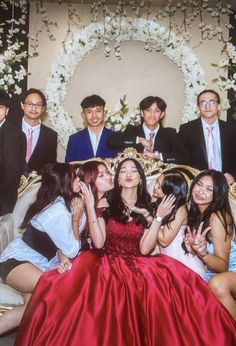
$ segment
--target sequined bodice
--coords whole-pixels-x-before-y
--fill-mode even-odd
[[[145,228],[141,225],[136,225],[134,219],[126,224],[122,224],[117,222],[112,218],[108,221],[106,233],[105,252],[108,254],[119,255],[140,256],[141,254],[139,248],[140,240],[142,236]]]

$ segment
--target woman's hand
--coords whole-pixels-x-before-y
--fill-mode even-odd
[[[170,213],[174,207],[175,199],[176,199],[174,195],[170,194],[170,195],[164,197],[161,202],[158,206],[156,213],[156,215],[160,216],[162,219],[166,216],[170,214]]]
[[[76,221],[80,222],[79,221],[81,218],[83,212],[84,206],[82,198],[74,197],[71,202],[71,208],[72,216],[72,220]]]
[[[134,206],[130,206],[127,204],[125,205],[132,211],[136,213],[144,216],[144,218],[148,218],[150,215],[150,214],[146,208],[141,208]]]
[[[85,183],[81,182],[80,181],[81,195],[82,197],[87,209],[94,208],[95,204],[94,196],[93,195],[90,185],[88,187]]]
[[[58,265],[57,270],[60,274],[62,274],[70,270],[71,270],[72,266],[72,264],[68,258],[64,260]]]
[[[184,238],[184,242],[186,249],[189,253],[195,254],[195,253],[192,248],[193,245],[195,240],[195,236],[191,231],[190,227],[188,225],[187,230],[187,231]]]
[[[211,228],[209,227],[208,227],[203,231],[202,232],[203,222],[199,225],[198,229],[193,231],[194,237],[194,241],[192,245],[192,248],[199,257],[204,257],[206,254],[207,256],[207,247],[206,234],[208,233]]]

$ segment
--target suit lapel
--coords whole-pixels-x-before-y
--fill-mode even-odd
[[[33,160],[38,158],[37,157],[39,154],[41,147],[41,143],[43,143],[44,139],[44,128],[43,124],[41,124],[40,129],[38,140],[32,154],[28,163],[28,164],[33,162],[31,161],[35,161]]]
[[[93,152],[93,149],[92,144],[90,138],[89,132],[87,127],[85,128],[84,137],[84,142],[86,146],[87,155],[91,156],[91,157],[95,156]]]
[[[105,126],[102,131],[102,132],[99,142],[97,149],[97,153],[96,151],[95,156],[100,156],[100,151],[102,151],[101,155],[102,154],[104,155],[105,142],[106,136],[106,131]]]
[[[223,121],[219,120],[218,121],[219,125],[220,139],[220,146],[221,154],[222,166],[222,170],[224,166],[224,161],[223,161],[227,155],[227,151],[225,151],[225,144],[227,143],[225,143],[227,136],[225,129],[225,123]]]
[[[204,156],[204,158],[208,166],[208,161],[206,145],[204,136],[204,132],[201,119],[199,118],[197,123],[196,132],[195,134],[193,133],[194,136],[197,136],[195,137],[200,139],[199,140],[200,146]]]

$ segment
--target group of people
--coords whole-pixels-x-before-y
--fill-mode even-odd
[[[0,275],[3,281],[21,292],[24,297],[24,305],[15,307],[0,317],[0,334],[19,326],[15,345],[114,345],[188,345],[193,342],[197,345],[236,345],[236,251],[234,223],[228,200],[228,186],[234,182],[236,177],[236,162],[233,157],[236,140],[233,126],[218,119],[220,97],[214,90],[205,90],[197,96],[200,118],[180,126],[178,135],[174,129],[162,127],[162,120],[165,115],[166,103],[158,97],[146,97],[140,104],[142,123],[137,127],[129,125],[123,133],[116,133],[104,127],[105,101],[95,94],[86,98],[81,103],[87,127],[70,137],[67,148],[66,161],[81,161],[97,156],[102,158],[115,156],[125,147],[135,147],[140,154],[133,156],[132,152],[125,157],[119,154],[113,180],[102,160],[92,160],[81,164],[56,163],[56,133],[52,131],[51,156],[43,149],[48,161],[35,169],[42,174],[41,184],[35,200],[27,211],[22,224],[23,236],[12,241],[0,256]],[[174,168],[165,171],[157,178],[151,196],[147,189],[143,157],[167,162],[184,163],[203,170],[193,180],[189,190],[184,171]],[[22,103],[24,113],[22,128],[24,132],[24,122],[30,123],[38,138],[32,141],[31,157],[39,144],[42,128],[39,113],[42,114],[46,101],[36,89],[31,89]],[[22,136],[20,130],[15,130],[27,154],[28,150],[27,134]],[[21,155],[22,167],[29,172],[26,156]],[[2,107],[0,97],[0,114],[7,113],[9,105]],[[3,116],[0,130],[9,124]]]
[[[215,170],[205,170],[194,178],[189,191],[189,208],[187,208],[188,185],[183,172],[171,168],[158,177],[154,186],[152,196],[148,193],[142,158],[135,157],[131,156],[118,160],[114,181],[103,162],[90,161],[74,166],[64,163],[48,164],[43,171],[42,182],[35,201],[27,210],[22,226],[24,230],[23,236],[12,241],[0,257],[0,274],[3,280],[24,294],[25,304],[6,312],[0,319],[0,334],[19,325],[16,341],[16,345],[52,345],[56,344],[81,345],[169,345],[187,345],[194,340],[196,345],[234,345],[236,340],[236,305],[234,301],[236,293],[236,246],[234,242],[233,220],[228,199],[228,184],[224,174]],[[154,254],[157,245],[160,253]]]

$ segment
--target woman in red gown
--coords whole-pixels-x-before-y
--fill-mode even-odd
[[[144,172],[139,162],[133,159],[126,159],[119,163],[114,180],[114,188],[108,200],[109,208],[95,212],[93,196],[90,189],[83,185],[81,186],[87,211],[90,235],[96,250],[83,251],[74,261],[72,269],[61,275],[56,271],[52,271],[42,276],[30,301],[17,334],[16,345],[47,346],[51,345],[82,346],[207,346],[232,346],[236,344],[236,325],[232,318],[210,291],[206,284],[199,276],[179,262],[165,255],[150,256],[149,254],[156,244],[158,231],[161,226],[162,218],[171,211],[173,200],[171,196],[161,202],[154,217],[150,217],[151,209],[150,197],[147,192]],[[135,207],[147,209],[147,213],[138,214],[131,210]]]

